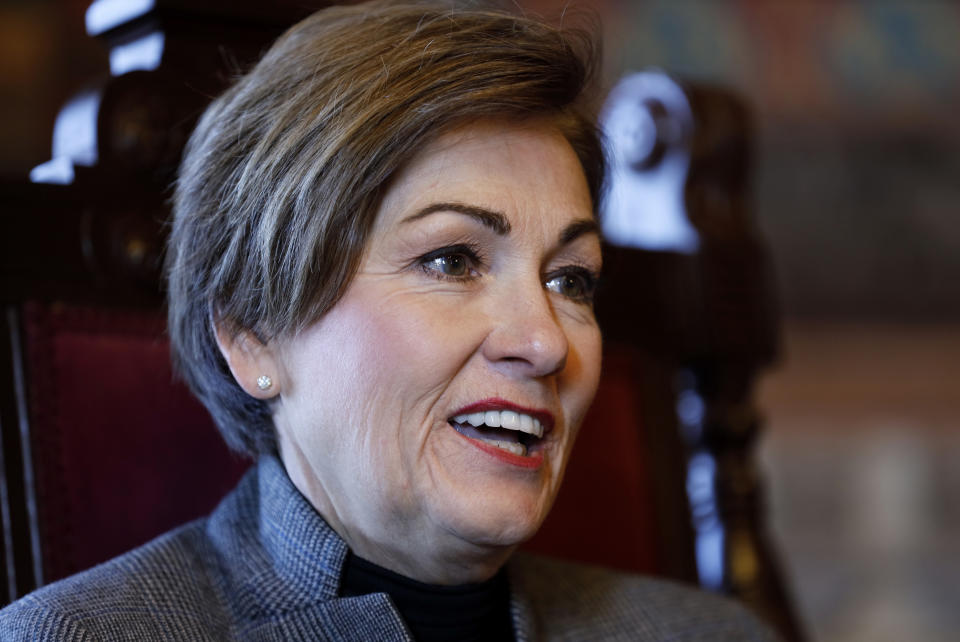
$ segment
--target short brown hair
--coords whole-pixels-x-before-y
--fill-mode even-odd
[[[321,317],[340,298],[355,273],[383,193],[392,176],[428,142],[456,125],[478,119],[549,119],[563,133],[579,157],[596,207],[602,190],[604,162],[596,131],[583,102],[595,70],[596,48],[588,31],[555,28],[537,21],[494,10],[454,9],[450,5],[374,3],[323,9],[288,30],[253,69],[210,105],[187,144],[176,187],[172,228],[167,254],[169,325],[175,367],[214,418],[230,447],[251,454],[276,450],[269,405],[244,393],[233,379],[216,343],[212,320],[254,332],[263,340],[296,332]]]

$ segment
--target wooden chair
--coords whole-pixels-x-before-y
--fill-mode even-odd
[[[170,374],[159,274],[169,187],[184,141],[209,96],[217,93],[235,70],[248,64],[284,28],[306,12],[299,3],[265,8],[259,3],[156,1],[126,13],[109,13],[118,3],[97,0],[88,11],[88,31],[110,46],[113,72],[94,93],[96,108],[79,121],[94,146],[40,167],[33,176],[63,184],[0,183],[3,204],[0,243],[0,438],[0,498],[4,537],[0,560],[0,597],[5,603],[39,586],[119,554],[184,521],[206,513],[233,484],[247,464],[226,451],[205,411]],[[793,640],[801,637],[764,532],[761,490],[750,450],[759,423],[749,401],[752,376],[775,355],[776,327],[763,252],[744,215],[721,220],[708,206],[718,193],[740,198],[746,189],[746,115],[738,100],[718,89],[688,87],[687,94],[701,118],[686,189],[704,243],[695,255],[607,247],[607,284],[597,305],[606,340],[602,387],[580,436],[557,507],[529,548],[570,558],[696,582],[741,598]],[[676,411],[678,399],[699,399],[702,419],[694,426]],[[714,542],[713,571],[704,572],[706,541]]]

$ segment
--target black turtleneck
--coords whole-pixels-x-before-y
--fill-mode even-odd
[[[410,579],[348,553],[344,566],[340,594],[345,597],[379,593],[387,593],[418,642],[474,641],[511,642],[515,641],[511,619],[508,581],[503,570],[489,580],[481,583],[452,586],[431,585]]]

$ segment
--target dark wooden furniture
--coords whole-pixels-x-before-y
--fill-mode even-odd
[[[95,108],[78,121],[90,143],[57,159],[34,174],[63,184],[0,184],[0,302],[4,307],[0,323],[0,493],[4,538],[0,556],[0,601],[12,600],[38,586],[122,552],[183,521],[207,512],[247,465],[226,452],[205,412],[171,376],[167,359],[159,271],[169,190],[183,143],[207,100],[261,51],[282,28],[306,12],[301,3],[265,8],[262,3],[156,1],[139,12],[109,13],[118,3],[93,2],[87,29],[109,46],[114,73],[93,90]],[[695,255],[608,247],[606,288],[597,306],[606,337],[604,381],[579,440],[557,508],[530,547],[567,557],[703,583],[742,598],[793,640],[800,636],[764,532],[761,487],[750,449],[760,424],[749,398],[754,375],[775,356],[776,326],[766,261],[743,205],[748,172],[746,114],[739,102],[727,93],[709,88],[686,88],[699,119],[687,189],[690,216],[704,241]],[[679,398],[699,400],[704,411],[695,426],[676,407]],[[703,573],[704,541],[719,542],[716,574]]]

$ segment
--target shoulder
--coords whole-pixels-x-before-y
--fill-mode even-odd
[[[732,600],[666,580],[623,573],[603,568],[570,563],[526,554],[517,554],[510,564],[511,583],[517,593],[515,608],[526,609],[541,637],[552,640],[576,639],[710,641],[729,640],[767,642],[777,640],[776,636],[743,607]]]
[[[89,640],[223,639],[228,624],[218,614],[224,612],[210,565],[217,563],[211,557],[202,519],[179,528],[121,556],[81,573],[41,588],[0,611],[0,639]]]

